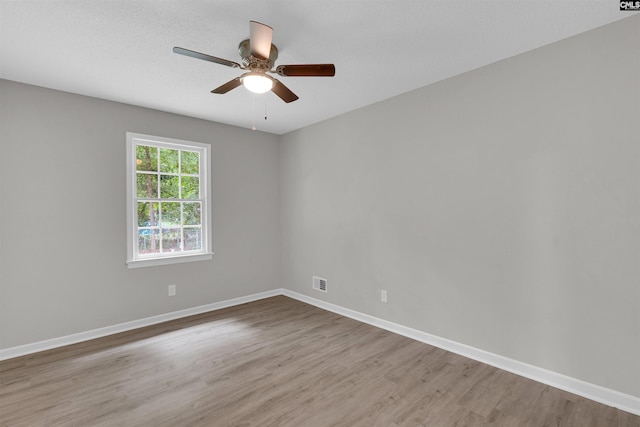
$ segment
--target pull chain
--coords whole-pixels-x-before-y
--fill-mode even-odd
[[[266,94],[264,94],[264,98],[265,102],[264,107],[265,108],[264,111],[264,119],[266,122],[267,118],[267,98]]]
[[[255,121],[255,116],[256,98],[255,100],[256,95],[254,94],[252,94],[252,130],[254,131],[256,130]]]

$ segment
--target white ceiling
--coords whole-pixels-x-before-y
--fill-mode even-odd
[[[258,130],[280,134],[335,116],[629,16],[630,12],[620,12],[616,0],[429,0],[412,1],[390,0],[298,0],[278,1],[256,0],[184,0],[164,1],[98,0],[20,1],[0,0],[0,78],[161,110],[248,128],[255,124]],[[287,105],[273,94],[255,95],[240,87],[224,95],[210,94],[212,89],[239,75],[242,71],[172,53],[172,47],[177,46],[240,62],[236,45],[249,36],[249,20],[256,20],[274,27],[273,41],[280,53],[276,64],[331,63],[336,64],[336,76],[332,78],[283,77],[279,79],[301,98]],[[264,120],[265,103],[269,118]]]

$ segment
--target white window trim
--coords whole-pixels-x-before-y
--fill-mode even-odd
[[[210,146],[202,143],[128,132],[126,136],[126,210],[127,256],[126,261],[128,268],[136,268],[198,261],[211,260],[213,256],[212,247],[211,202],[211,165]],[[178,254],[172,253],[155,255],[151,258],[147,257],[136,257],[138,240],[137,235],[137,211],[135,203],[137,189],[135,177],[136,169],[134,165],[136,157],[135,148],[136,144],[145,142],[163,145],[168,148],[174,148],[184,150],[190,148],[198,148],[202,153],[200,157],[201,167],[201,191],[204,196],[203,200],[202,225],[203,229],[202,238],[202,251],[196,253]]]

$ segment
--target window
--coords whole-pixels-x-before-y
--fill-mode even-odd
[[[127,150],[127,265],[131,268],[211,259],[210,194],[209,174],[210,166],[209,147],[204,144],[132,133],[126,134]]]

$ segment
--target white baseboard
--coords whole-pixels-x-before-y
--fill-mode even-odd
[[[110,335],[160,323],[193,315],[217,310],[279,295],[283,295],[309,304],[407,337],[469,358],[575,394],[633,414],[640,415],[640,398],[613,390],[528,364],[469,346],[424,332],[349,309],[292,291],[282,288],[168,313],[65,336],[0,350],[0,361]]]
[[[0,350],[0,361],[55,348],[106,336],[185,317],[221,309],[283,294],[281,289],[276,289],[251,295],[176,311],[132,321],[64,336]]]
[[[289,297],[315,306],[389,331],[469,358],[516,374],[533,380],[598,402],[640,416],[640,398],[613,390],[528,364],[453,341],[418,330],[368,315],[289,290],[282,289],[282,294]]]

